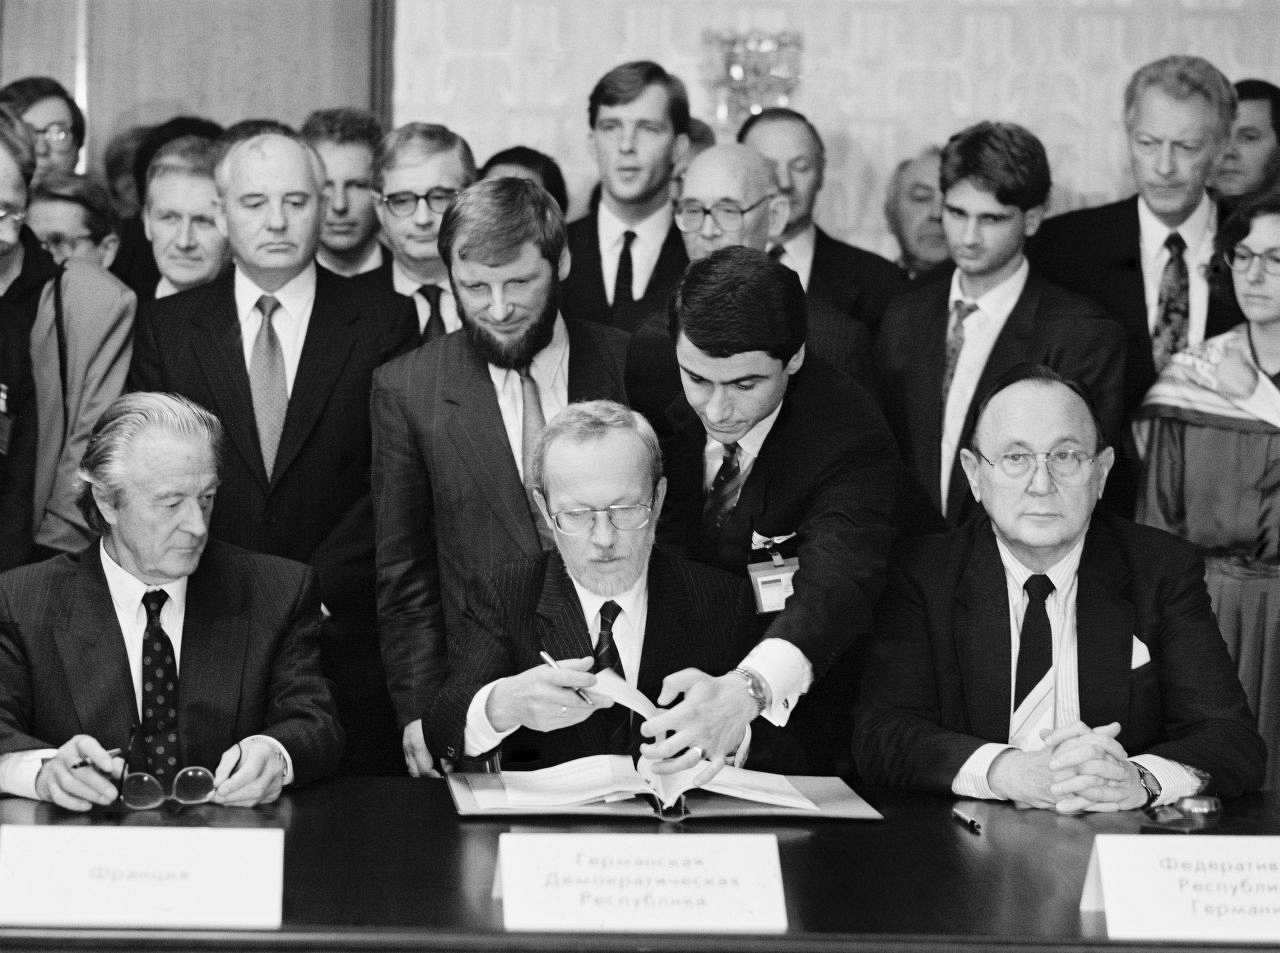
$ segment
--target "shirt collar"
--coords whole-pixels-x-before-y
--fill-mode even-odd
[[[638,619],[641,608],[647,605],[647,588],[648,566],[647,561],[638,578],[629,589],[620,594],[612,596],[602,596],[585,589],[571,574],[570,579],[576,592],[589,628],[592,620],[597,616],[603,603],[611,600],[618,604],[623,614],[630,620]]]
[[[411,298],[425,284],[434,284],[441,288],[444,293],[452,295],[452,290],[448,280],[437,282],[424,282],[410,275],[399,262],[393,259],[391,268],[393,285],[395,292]]]
[[[291,318],[310,312],[315,296],[317,276],[315,262],[310,262],[299,274],[274,292],[268,293],[257,286],[238,266],[235,270],[234,286],[237,311],[242,321],[252,311],[261,296],[269,294],[277,300]]]
[[[132,618],[141,607],[144,594],[157,588],[163,589],[168,595],[169,601],[174,607],[180,618],[184,616],[188,577],[183,577],[159,587],[149,585],[138,579],[118,564],[111,556],[106,547],[104,538],[100,543],[101,563],[111,597],[119,617]]]
[[[781,401],[773,411],[755,425],[737,442],[740,454],[744,454],[753,461],[757,459],[766,440],[780,412],[783,402]],[[706,445],[708,450],[715,448],[718,454],[725,445],[708,435]]]
[[[971,301],[977,305],[981,313],[1005,320],[1011,312],[1023,290],[1029,275],[1029,265],[1025,255],[1018,268],[1007,278],[998,285],[976,299],[966,298],[961,290],[960,277],[962,272],[957,268],[952,275],[949,301],[953,307],[957,300]]]
[[[555,376],[563,364],[569,348],[569,342],[566,325],[562,316],[558,314],[554,322],[551,341],[530,360],[530,372],[541,386],[546,386]],[[517,374],[516,369],[489,364],[489,369],[496,386],[500,386],[508,374]]]
[[[598,208],[599,237],[603,249],[621,248],[624,233],[629,230],[635,233],[633,249],[637,243],[654,248],[660,247],[667,238],[673,219],[673,210],[670,203],[665,203],[647,218],[635,224],[629,224],[622,221],[602,202]]]
[[[157,284],[155,295],[156,300],[178,293],[179,289],[166,277],[162,276]]]
[[[1082,535],[1072,548],[1055,564],[1044,572],[1054,585],[1054,592],[1061,593],[1066,592],[1077,573],[1087,533]],[[1007,578],[1015,585],[1018,590],[1022,590],[1026,580],[1036,573],[1021,563],[997,534],[996,539],[998,549]]]
[[[816,226],[812,224],[782,243],[787,255],[798,264],[807,263],[811,266],[816,246]]]
[[[1192,214],[1175,229],[1171,229],[1157,218],[1140,194],[1137,201],[1140,232],[1140,241],[1143,259],[1150,262],[1161,252],[1170,232],[1175,231],[1182,237],[1188,250],[1194,253],[1203,248],[1206,241],[1211,241],[1216,227],[1215,207],[1206,191]]]

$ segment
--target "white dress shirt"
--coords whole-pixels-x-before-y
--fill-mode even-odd
[[[424,283],[408,274],[399,263],[393,261],[392,269],[393,287],[396,292],[412,299],[417,312],[419,334],[425,333],[430,314],[429,304],[423,295],[417,293]],[[460,329],[462,325],[461,319],[458,313],[456,300],[449,282],[447,280],[432,283],[441,289],[440,306],[441,316],[446,333],[451,333]]]
[[[775,725],[785,726],[800,696],[809,690],[812,680],[812,664],[792,642],[778,638],[765,638],[754,647],[740,665],[759,675],[769,688],[771,704],[760,714]],[[770,415],[760,421],[738,441],[738,463],[745,482],[781,410],[781,402]],[[708,491],[723,461],[724,445],[708,436],[704,452],[704,491]]]
[[[536,354],[530,364],[530,373],[537,385],[544,418],[548,422],[568,405],[568,379],[569,339],[563,318],[557,314],[550,343]],[[524,477],[522,454],[524,399],[521,379],[518,371],[489,364],[489,370],[509,443],[522,481]]]
[[[1141,258],[1149,335],[1154,333],[1158,317],[1159,291],[1164,269],[1171,255],[1165,244],[1170,231],[1177,231],[1186,243],[1184,255],[1189,281],[1188,346],[1204,341],[1207,320],[1209,296],[1208,271],[1212,258],[1217,223],[1216,206],[1206,193],[1190,216],[1176,229],[1171,229],[1157,218],[1140,196],[1138,200]]]
[[[141,581],[120,566],[108,553],[105,543],[100,542],[99,547],[102,567],[121,634],[132,680],[136,710],[140,722],[142,717],[142,653],[147,620],[142,598],[146,593],[159,587],[169,596],[161,608],[160,622],[173,647],[175,662],[180,673],[187,586],[187,578],[178,579],[160,587],[151,586]],[[56,748],[27,750],[0,756],[0,792],[35,799],[35,781],[42,761],[56,754]],[[291,759],[286,749],[277,739],[262,734],[251,736],[269,743],[282,757],[286,766],[285,785],[292,781],[293,775]]]
[[[943,514],[945,515],[953,467],[967,414],[994,345],[1024,288],[1029,274],[1029,265],[1024,257],[1019,266],[1009,277],[977,299],[970,299],[962,291],[960,270],[953,271],[948,302],[947,335],[955,321],[954,306],[958,300],[970,301],[979,307],[964,320],[964,340],[945,402],[940,453],[940,488]]]
[[[316,287],[316,270],[313,262],[298,275],[276,291],[269,293],[259,288],[237,266],[234,277],[235,304],[240,323],[243,350],[246,369],[250,367],[255,339],[261,326],[262,316],[256,305],[262,296],[268,294],[279,302],[280,306],[274,313],[272,321],[280,343],[285,366],[287,392],[291,395],[314,303]]]
[[[647,584],[647,564],[637,581],[625,593],[610,597],[598,595],[584,588],[577,580],[570,577],[586,621],[593,651],[598,641],[600,628],[600,608],[608,600],[618,603],[621,610],[614,623],[612,633],[627,683],[633,687],[637,686],[647,620],[648,597]],[[464,736],[465,754],[472,757],[484,754],[496,747],[519,726],[500,732],[494,728],[486,712],[487,701],[497,685],[510,679],[504,678],[489,682],[476,693],[468,708]]]
[[[952,792],[963,797],[997,799],[989,783],[989,768],[1000,754],[1011,748],[1034,752],[1045,747],[1041,734],[1080,720],[1077,626],[1078,569],[1085,541],[1083,536],[1059,562],[1044,572],[1055,586],[1045,602],[1053,643],[1053,662],[1050,670],[1016,710],[1012,709],[1022,624],[1029,601],[1023,585],[1034,572],[1021,563],[997,536],[997,545],[1005,572],[1010,618],[1010,732],[1008,744],[984,743],[962,765],[952,783]],[[1163,788],[1156,804],[1167,804],[1199,790],[1200,780],[1180,764],[1153,754],[1140,754],[1129,759],[1142,765],[1154,775]]]
[[[643,296],[670,230],[673,220],[673,210],[670,203],[665,203],[647,218],[634,225],[623,222],[608,209],[602,201],[598,208],[597,220],[600,257],[605,296],[612,306],[619,259],[624,243],[624,233],[629,230],[636,234],[631,246],[633,299],[639,301]]]
[[[816,226],[811,223],[808,227],[782,243],[783,253],[778,260],[783,264],[795,271],[799,278],[803,288],[807,292],[810,281],[816,242]]]

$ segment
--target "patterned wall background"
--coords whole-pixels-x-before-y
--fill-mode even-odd
[[[703,30],[797,30],[803,35],[801,83],[792,101],[814,121],[825,138],[830,163],[816,218],[837,236],[892,256],[897,253],[881,217],[885,182],[896,161],[980,118],[1006,119],[1025,124],[1044,140],[1055,174],[1054,210],[1107,201],[1129,191],[1120,114],[1123,85],[1136,66],[1172,52],[1207,56],[1233,80],[1252,75],[1280,83],[1280,0],[697,0],[397,0],[394,121],[417,119],[445,122],[469,139],[479,162],[500,148],[520,142],[545,151],[562,163],[578,215],[596,175],[586,144],[586,96],[596,79],[617,62],[653,58],[687,81],[694,115],[710,120],[713,98],[706,80]]]

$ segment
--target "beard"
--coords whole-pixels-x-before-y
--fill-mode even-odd
[[[504,341],[494,336],[468,313],[464,305],[460,308],[463,327],[469,341],[487,363],[506,369],[516,369],[528,365],[534,356],[549,344],[553,335],[555,320],[559,310],[559,282],[553,278],[543,307],[537,318],[520,337],[512,341]],[[461,304],[461,299],[455,294],[455,300]]]

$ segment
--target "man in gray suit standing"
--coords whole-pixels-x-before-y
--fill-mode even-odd
[[[399,719],[406,762],[412,775],[434,774],[435,764],[423,738],[422,717],[447,676],[446,640],[459,631],[468,581],[517,556],[537,556],[551,544],[541,533],[526,485],[527,464],[545,423],[569,403],[591,399],[625,400],[623,374],[626,334],[604,326],[565,320],[559,313],[560,286],[571,265],[560,206],[538,185],[523,180],[497,179],[477,183],[460,193],[441,221],[438,242],[463,322],[463,333],[442,336],[376,371],[372,391],[373,460],[379,633],[390,693]]]

